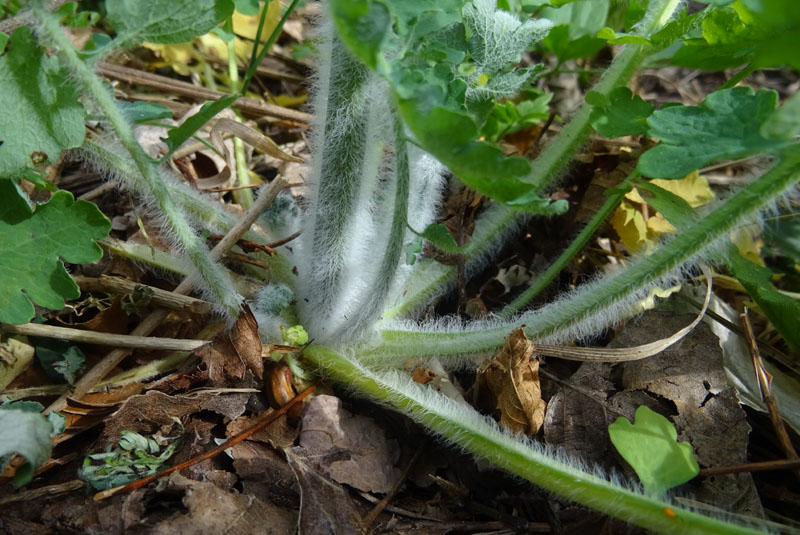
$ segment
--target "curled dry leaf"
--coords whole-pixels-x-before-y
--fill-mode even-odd
[[[495,406],[500,412],[500,424],[516,432],[535,434],[540,428],[544,420],[546,403],[542,400],[539,378],[539,357],[533,358],[533,344],[526,338],[522,329],[516,329],[507,337],[504,349],[478,371],[480,375],[497,401]]]
[[[216,130],[232,134],[239,138],[259,151],[283,161],[298,163],[304,163],[303,159],[291,155],[285,152],[273,141],[249,126],[229,118],[220,118],[212,121],[212,130]]]
[[[258,333],[258,324],[248,306],[244,305],[233,327],[230,332],[222,332],[210,343],[199,348],[195,353],[202,358],[208,369],[209,377],[213,382],[221,382],[227,377],[242,379],[247,369],[251,370],[256,377],[261,378],[263,374],[263,361],[261,355],[262,348]]]

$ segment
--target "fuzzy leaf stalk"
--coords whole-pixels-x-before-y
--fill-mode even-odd
[[[433,218],[439,195],[441,176],[439,163],[406,141],[407,133],[392,104],[386,82],[352,55],[328,24],[321,28],[321,42],[314,100],[315,126],[310,194],[307,199],[302,224],[303,232],[296,260],[298,268],[298,311],[304,325],[319,341],[331,343],[356,338],[378,318],[391,291],[397,287],[407,269],[401,263],[405,244],[414,239],[407,226],[408,220],[424,228]]]

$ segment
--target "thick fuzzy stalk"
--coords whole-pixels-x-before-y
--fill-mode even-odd
[[[219,305],[220,311],[229,317],[235,317],[238,313],[241,299],[234,290],[230,280],[220,266],[211,259],[208,249],[189,224],[177,205],[173,201],[160,177],[157,165],[152,162],[136,140],[130,126],[116,105],[112,96],[91,69],[79,58],[73,45],[66,37],[58,24],[58,19],[39,6],[32,10],[41,23],[41,32],[61,53],[62,60],[80,83],[88,96],[93,99],[104,114],[114,130],[123,146],[129,152],[145,183],[149,193],[152,197],[174,235],[175,240],[183,249],[197,270],[198,280],[210,299]]]
[[[585,102],[560,132],[533,163],[532,172],[525,180],[536,185],[535,192],[542,192],[554,185],[561,177],[563,170],[586,141],[591,132],[590,117],[592,106]],[[412,315],[451,287],[455,282],[456,268],[452,266],[443,266],[431,260],[426,260],[419,263],[408,279],[402,298],[383,316],[387,319]],[[476,229],[465,259],[465,265],[468,273],[478,271],[485,261],[493,255],[509,232],[513,232],[528,216],[505,206],[493,208],[476,221]],[[624,47],[591,90],[607,97],[613,89],[627,84],[644,58],[654,51],[651,46],[630,44]],[[659,0],[651,3],[647,15],[637,29],[639,35],[649,37],[663,27],[670,19],[680,4],[680,0]]]
[[[383,80],[361,64],[331,32],[331,28],[323,28],[323,53],[319,59],[318,81],[320,85],[315,101],[317,119],[314,147],[316,151],[311,194],[309,198],[298,257],[299,283],[298,309],[306,328],[317,340],[332,342],[356,338],[377,319],[396,280],[406,232],[411,181],[409,156],[403,126],[390,106],[388,89]],[[424,201],[434,204],[435,198]]]
[[[634,261],[618,274],[591,283],[555,302],[534,311],[522,314],[509,321],[484,323],[466,328],[439,328],[435,325],[428,329],[411,326],[406,329],[382,330],[377,347],[364,347],[359,353],[359,359],[365,362],[388,364],[410,357],[470,355],[489,353],[501,347],[508,332],[523,323],[526,336],[540,342],[561,343],[593,334],[617,320],[655,284],[680,274],[681,269],[697,261],[703,256],[715,257],[714,245],[719,240],[727,240],[727,236],[742,220],[757,216],[760,210],[774,201],[800,179],[800,148],[794,147],[784,153],[781,161],[759,179],[734,195],[690,228],[664,244],[650,255]]]
[[[683,534],[733,535],[761,533],[762,531],[729,523],[680,508],[673,503],[641,494],[617,481],[610,480],[586,469],[553,450],[548,450],[532,441],[513,436],[499,429],[493,421],[481,416],[466,406],[418,384],[396,372],[375,372],[325,347],[311,346],[305,350],[304,356],[335,380],[362,394],[391,405],[454,444],[508,471],[560,496],[609,515],[660,533]]]

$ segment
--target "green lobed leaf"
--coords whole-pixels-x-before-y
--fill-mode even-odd
[[[496,9],[496,0],[475,0],[465,5],[462,11],[465,25],[470,32],[469,50],[481,73],[497,73],[520,61],[521,55],[532,42],[540,40],[545,37],[554,24],[546,19],[527,20],[523,23],[515,16],[507,12]]]
[[[164,44],[171,44],[187,42],[198,36],[205,34],[225,19],[231,16],[234,6],[232,0],[152,0],[144,7],[139,0],[107,0],[105,4],[107,12],[107,20],[117,31],[124,41],[133,40]]]
[[[654,178],[682,178],[692,171],[718,160],[742,157],[752,154],[776,150],[784,146],[786,141],[763,137],[760,132],[761,124],[771,115],[777,103],[777,92],[762,89],[755,93],[751,87],[736,87],[711,93],[700,106],[674,106],[655,111],[647,120],[649,136],[660,138],[661,143],[643,154],[636,168],[644,175]]]
[[[3,460],[2,464],[3,468],[14,454],[20,454],[28,460],[27,467],[18,467],[14,482],[18,487],[31,482],[34,470],[44,464],[49,457],[52,448],[51,435],[52,425],[42,414],[22,409],[9,408],[4,406],[0,408],[0,456]]]
[[[594,129],[603,136],[610,138],[632,135],[648,134],[647,118],[652,114],[655,108],[638,96],[633,94],[627,87],[620,87],[613,90],[609,95],[607,104],[595,105],[590,114],[590,121]]]
[[[80,294],[79,288],[68,274],[61,259],[73,263],[84,263],[96,261],[102,256],[102,251],[95,241],[107,236],[112,224],[93,204],[85,201],[75,201],[71,193],[57,190],[48,202],[37,206],[33,211],[24,196],[12,181],[2,180],[0,184],[0,242],[0,281],[0,322],[19,324],[28,322],[34,315],[33,302],[50,309],[62,309],[65,299],[77,298]]]
[[[506,156],[498,146],[482,141],[479,126],[494,108],[492,96],[514,92],[525,84],[540,68],[511,70],[523,51],[535,40],[542,37],[550,26],[549,22],[531,20],[521,22],[509,13],[497,10],[495,0],[473,0],[462,7],[463,25],[439,4],[428,0],[414,4],[397,0],[376,1],[364,0],[356,1],[332,0],[331,9],[340,38],[357,58],[387,79],[395,95],[398,110],[420,146],[432,154],[470,186],[488,196],[534,213],[563,210],[563,203],[553,203],[532,194],[533,186],[520,180],[531,171],[528,159]],[[451,63],[465,58],[468,51],[472,61],[456,65]],[[459,5],[462,0],[449,0],[444,5],[452,7]],[[408,39],[400,51],[398,45],[402,39]]]
[[[718,7],[702,19],[702,38],[688,39],[672,58],[672,63],[680,66],[710,70],[719,70],[734,67],[748,63],[757,68],[775,67],[785,65],[800,69],[800,54],[796,46],[796,37],[800,31],[800,4],[794,0],[741,0],[730,5]]]
[[[68,73],[61,69],[55,57],[48,57],[36,41],[29,27],[20,27],[11,35],[5,55],[0,56],[0,93],[3,97],[3,111],[0,115],[0,177],[10,177],[25,168],[48,160],[53,161],[59,157],[62,149],[75,148],[81,144],[85,136],[84,111]]]
[[[641,406],[636,411],[634,424],[622,416],[609,426],[609,435],[613,444],[622,457],[631,465],[637,474],[647,494],[653,496],[659,496],[668,490],[693,478],[699,473],[699,467],[690,444],[686,442],[677,442],[677,431],[668,419],[645,406]]]

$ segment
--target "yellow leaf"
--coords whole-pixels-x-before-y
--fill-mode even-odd
[[[666,299],[674,293],[680,292],[681,285],[676,285],[668,288],[662,288],[656,287],[651,289],[647,297],[634,306],[637,313],[640,313],[655,308],[655,297]]]
[[[693,208],[703,205],[715,198],[714,193],[712,192],[706,179],[699,175],[698,171],[694,171],[682,179],[677,180],[655,179],[651,181],[651,183],[671,192],[687,201]]]
[[[765,264],[761,256],[761,249],[763,245],[763,240],[746,227],[740,227],[730,233],[729,237],[731,241],[737,248],[740,254],[747,259],[763,267]]]
[[[260,18],[260,14],[252,16],[246,16],[234,10],[233,19],[233,27],[235,35],[234,44],[237,57],[241,60],[247,62],[250,58]],[[206,52],[224,60],[228,60],[228,46],[226,42],[214,34],[207,34],[198,38]],[[277,1],[270,1],[260,41],[263,43],[267,41],[276,27],[281,17],[281,3]],[[263,10],[263,3],[261,9]]]
[[[162,61],[153,65],[157,68],[168,66],[172,68],[176,73],[188,77],[191,73],[189,66],[196,57],[196,52],[191,43],[182,43],[170,45],[165,45],[145,42],[142,46],[156,53],[162,60]]]
[[[623,201],[612,216],[610,222],[612,226],[619,236],[626,248],[632,253],[640,251],[647,242],[647,226],[642,213],[629,203]]]
[[[656,215],[648,218],[647,223],[647,227],[651,236],[656,237],[665,233],[672,233],[676,231],[676,229],[662,214],[658,213]]]
[[[705,204],[715,198],[714,193],[712,192],[706,179],[694,171],[682,179],[674,180],[658,179],[654,179],[649,182],[676,195],[683,199],[694,208]],[[646,204],[646,202],[639,194],[635,188],[625,195],[625,198],[636,203]]]

